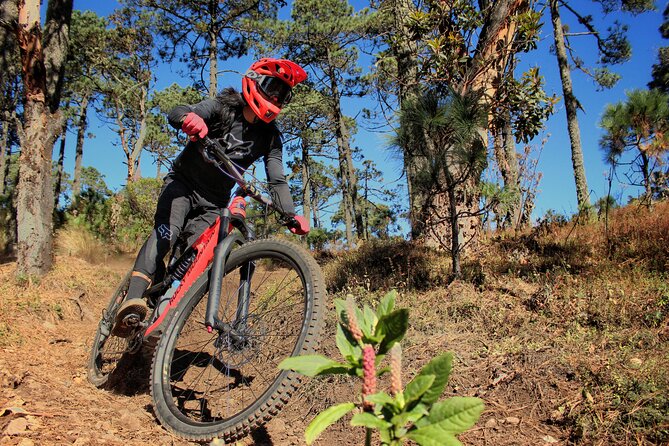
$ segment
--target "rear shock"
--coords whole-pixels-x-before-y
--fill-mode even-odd
[[[197,250],[190,248],[185,254],[180,257],[176,264],[171,267],[169,274],[164,283],[169,287],[165,293],[159,296],[155,305],[157,310],[155,313],[156,317],[163,312],[165,307],[173,297],[183,278],[193,263],[197,255]]]

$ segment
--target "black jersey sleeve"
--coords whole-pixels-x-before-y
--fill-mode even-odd
[[[193,112],[204,119],[205,122],[209,127],[212,121],[220,116],[220,103],[213,99],[206,99],[194,105],[179,105],[172,109],[168,114],[168,120],[171,126],[177,129],[181,129],[183,120],[188,113]]]
[[[273,202],[285,212],[289,215],[295,215],[295,209],[292,197],[284,173],[282,155],[283,148],[280,136],[277,132],[271,144],[271,147],[264,160],[268,182]]]

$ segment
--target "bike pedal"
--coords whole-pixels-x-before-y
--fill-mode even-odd
[[[141,317],[139,315],[135,314],[129,314],[123,318],[122,322],[125,326],[130,327],[135,327],[139,325],[141,321]]]

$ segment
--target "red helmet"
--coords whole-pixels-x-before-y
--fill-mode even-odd
[[[289,103],[292,96],[292,88],[307,78],[307,74],[304,69],[292,61],[285,59],[263,58],[252,64],[242,79],[242,90],[244,98],[259,119],[267,123],[275,119],[280,111],[282,106]]]

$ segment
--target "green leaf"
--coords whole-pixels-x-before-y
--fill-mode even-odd
[[[342,321],[344,320],[343,314],[347,313],[346,312],[346,304],[345,300],[339,299],[335,299],[334,303],[335,303],[336,312],[339,320]]]
[[[422,446],[463,446],[455,436],[449,434],[439,435],[429,432],[424,432],[420,429],[408,432],[407,437]]]
[[[421,370],[418,376],[424,376],[433,375],[435,378],[430,388],[423,396],[421,400],[424,404],[430,405],[436,402],[442,394],[450,376],[452,360],[452,353],[445,353],[434,358]]]
[[[376,326],[375,336],[382,338],[379,348],[379,353],[384,354],[391,348],[393,344],[401,340],[406,333],[408,326],[409,313],[407,309],[399,309],[381,317]]]
[[[341,324],[337,324],[336,340],[336,344],[342,356],[352,363],[359,363],[361,358],[362,352],[361,348],[354,343],[355,341],[347,335],[343,328]]]
[[[396,401],[388,394],[384,392],[379,392],[374,394],[368,395],[365,398],[366,400],[375,404],[385,405],[389,404],[394,405]]]
[[[365,337],[371,341],[375,341],[378,342],[378,340],[373,339],[375,332],[375,327],[377,326],[378,320],[376,313],[367,305],[365,305],[363,311],[359,320],[361,320],[361,329]]]
[[[421,425],[419,429],[431,429],[442,433],[453,434],[459,434],[466,431],[474,425],[479,418],[484,408],[484,404],[482,400],[478,398],[466,397],[453,397],[446,400],[434,404],[431,409],[425,425]]]
[[[348,373],[351,368],[349,365],[339,363],[321,355],[304,355],[302,356],[290,357],[283,360],[278,366],[280,369],[287,370],[293,370],[304,375],[312,377],[327,373],[332,374],[341,374]]]
[[[362,412],[354,415],[351,420],[351,426],[361,426],[373,429],[387,429],[393,425],[371,413],[366,412]]]
[[[403,393],[407,405],[408,404],[420,400],[423,395],[429,390],[435,380],[435,375],[426,375],[420,376],[420,375],[415,377],[412,381],[408,383]]]
[[[355,404],[350,402],[336,405],[329,408],[320,413],[314,418],[305,431],[305,440],[307,444],[311,444],[320,434],[324,430],[329,426],[336,422],[349,412],[355,408]]]
[[[390,444],[392,440],[391,435],[391,431],[388,429],[384,429],[379,431],[379,438],[381,441],[383,446],[385,444]]]
[[[407,412],[403,412],[396,415],[391,419],[391,423],[396,426],[405,426],[409,423],[414,423],[421,419],[429,414],[429,413],[425,405],[421,404],[417,404],[414,408]]]
[[[388,314],[393,310],[395,303],[397,295],[397,290],[392,290],[385,295],[381,300],[377,309],[377,314],[379,318],[380,318]]]

